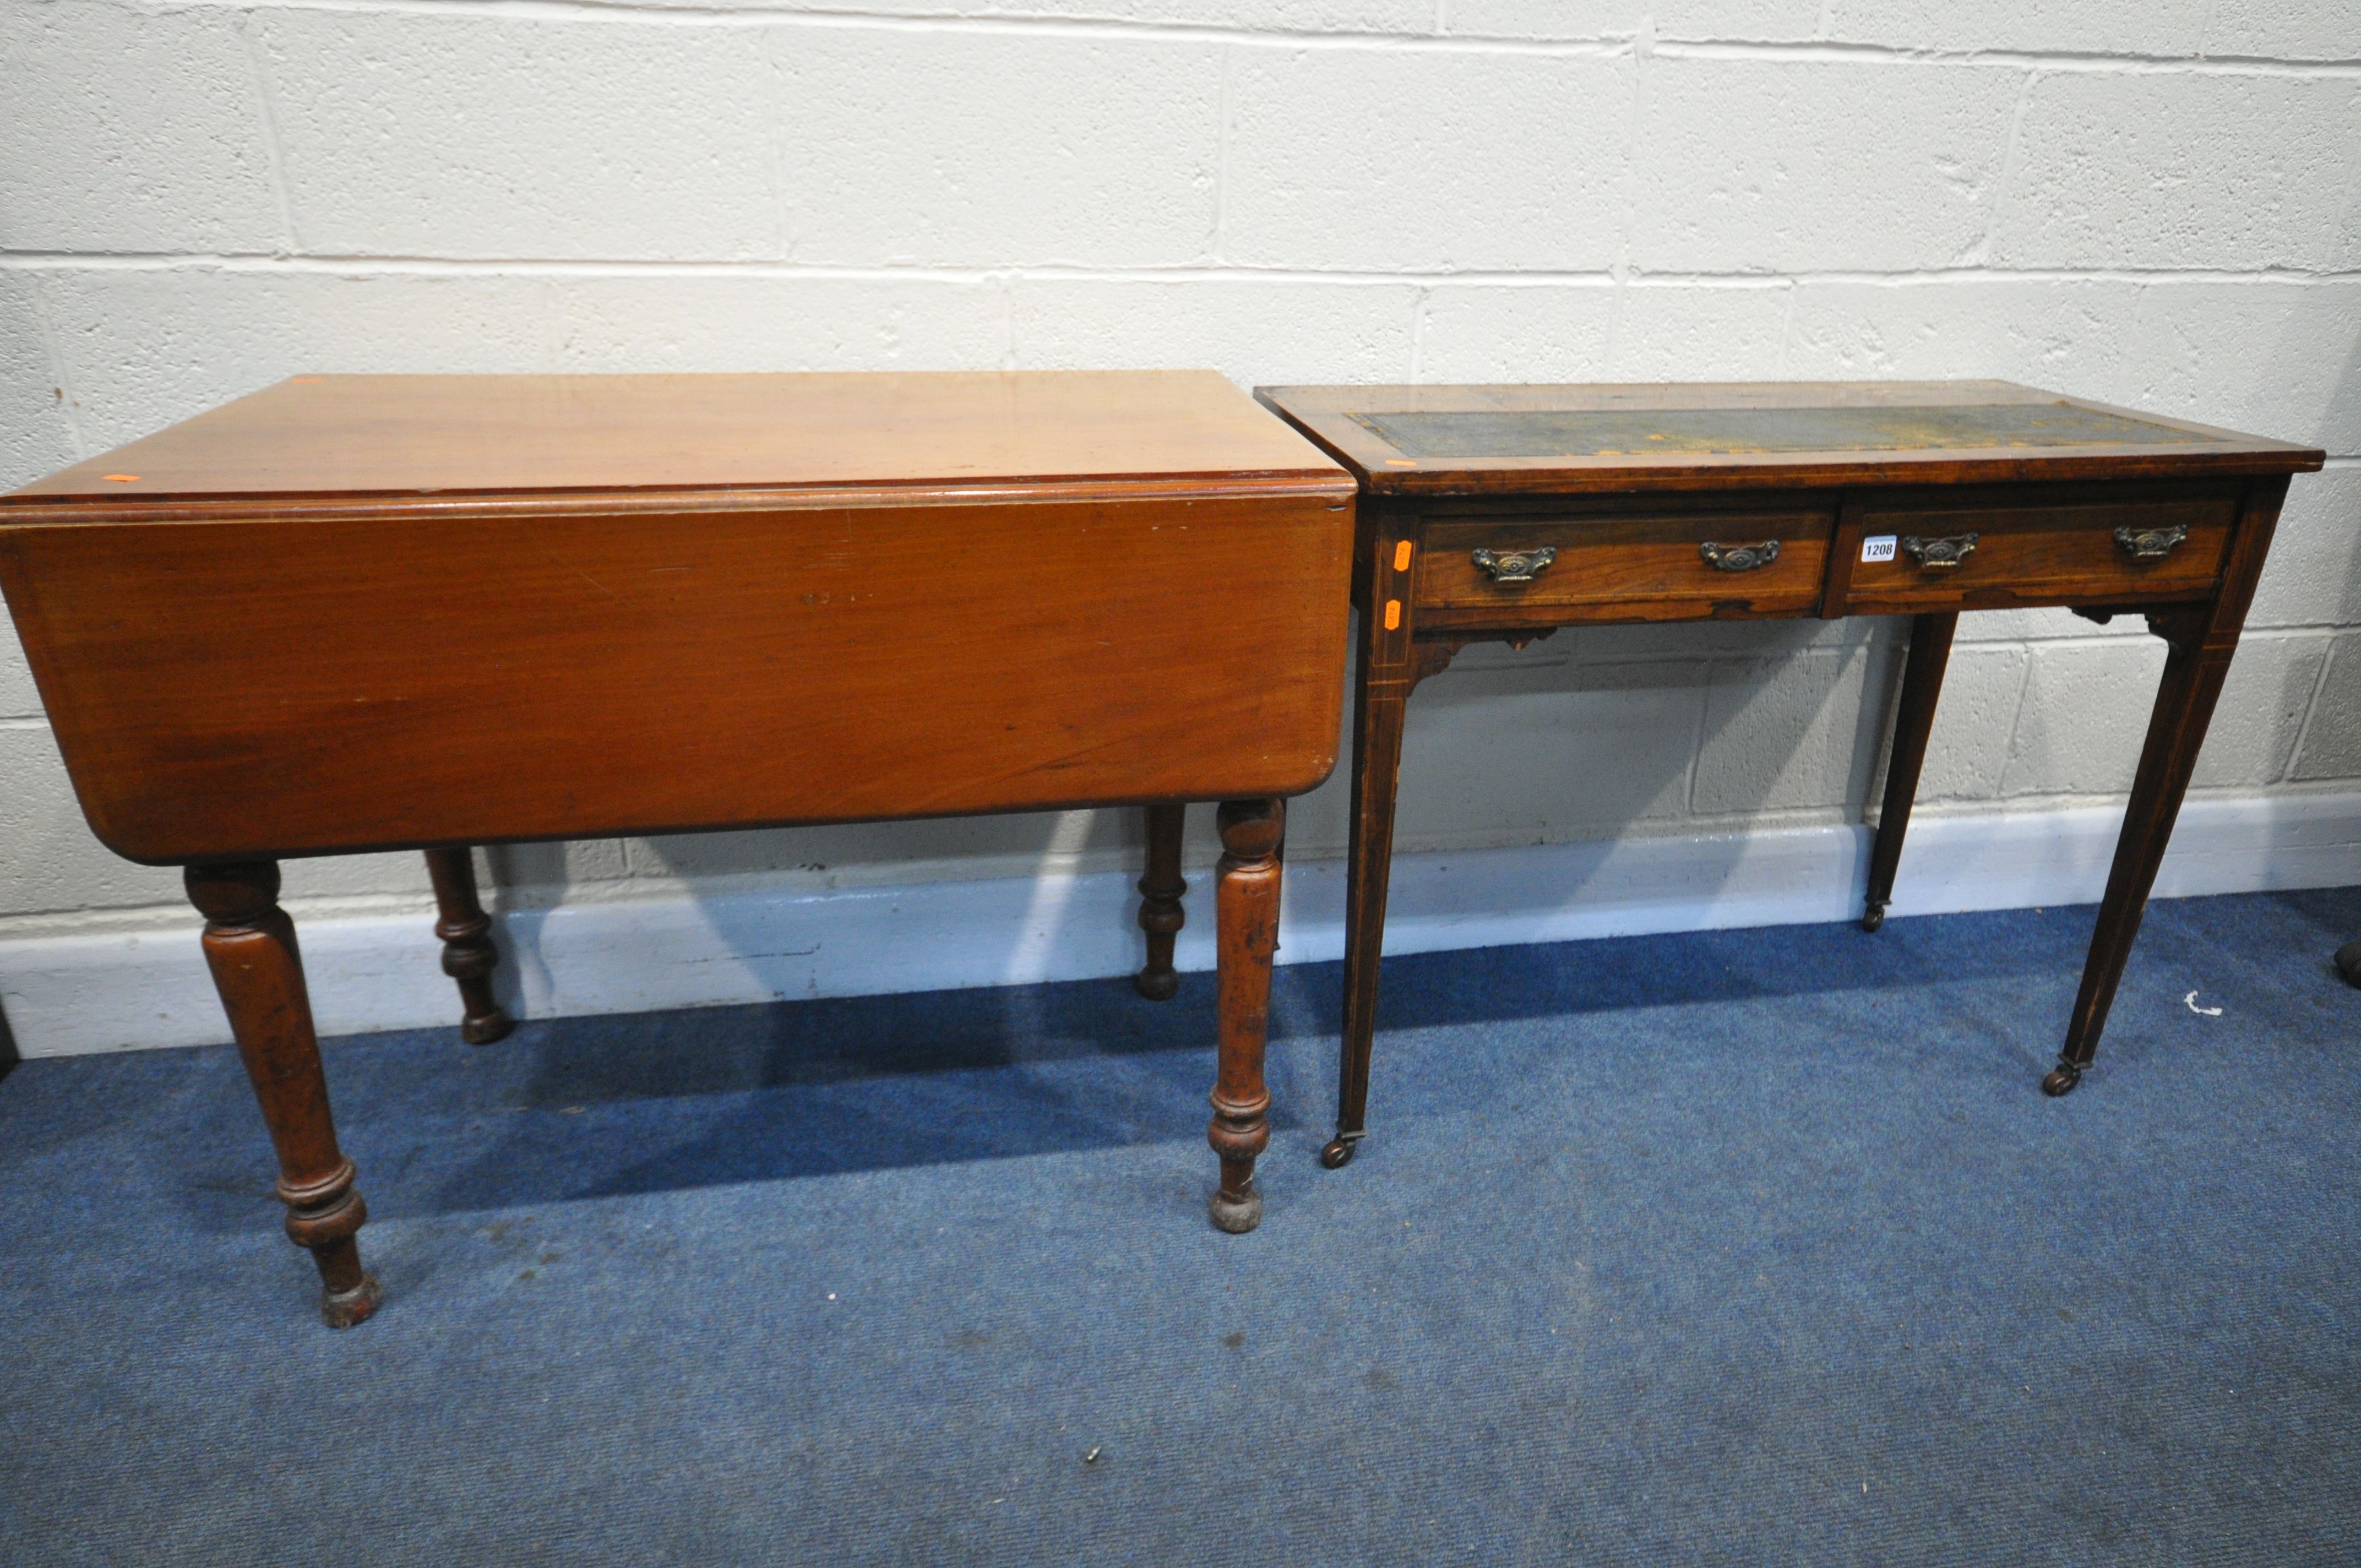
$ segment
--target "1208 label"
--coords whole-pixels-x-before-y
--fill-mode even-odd
[[[1860,560],[1864,563],[1891,562],[1896,557],[1897,536],[1894,535],[1864,536]]]

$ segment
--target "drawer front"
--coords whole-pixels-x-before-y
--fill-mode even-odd
[[[1837,571],[1850,573],[1836,607],[1843,614],[2047,605],[2158,602],[2203,597],[2214,584],[2236,513],[2235,498],[2225,495],[2185,499],[2037,506],[1864,507],[1846,519]]]
[[[1813,612],[1818,603],[1834,514],[1826,509],[1629,516],[1503,518],[1430,523],[1413,588],[1421,628],[1538,624],[1572,620],[1638,620],[1791,616]]]

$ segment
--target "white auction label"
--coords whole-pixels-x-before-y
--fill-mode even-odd
[[[1863,563],[1890,562],[1895,558],[1897,537],[1893,534],[1863,537],[1861,558]]]

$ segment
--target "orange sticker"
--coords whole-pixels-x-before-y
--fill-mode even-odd
[[[1405,540],[1398,543],[1394,555],[1393,569],[1397,572],[1407,571],[1411,556],[1413,544],[1409,541]]]
[[[1388,466],[1414,466],[1418,465],[1415,460],[1402,459],[1386,459]]]
[[[1387,605],[1385,614],[1385,629],[1389,631],[1399,630],[1401,617],[1401,604],[1400,600],[1389,600]]]
[[[110,474],[103,477],[107,482],[128,483],[138,482],[141,477],[137,475],[128,474]]]

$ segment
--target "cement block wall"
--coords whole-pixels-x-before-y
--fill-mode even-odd
[[[2361,775],[2361,13],[2350,1],[1518,0],[854,0],[195,3],[8,0],[0,28],[0,484],[15,485],[292,373],[375,370],[846,369],[1212,364],[1238,381],[2000,377],[2326,446],[2330,471],[2301,479],[2197,784],[2222,797],[2355,788]],[[1418,695],[1404,767],[1400,845],[1441,850],[1861,819],[1899,663],[1898,624],[1871,621],[1571,631],[1523,652],[1476,650]],[[2125,791],[2162,650],[2132,625],[2098,629],[2058,611],[1965,621],[1922,793],[1930,811],[2089,806]],[[1128,864],[1139,831],[1128,814],[1102,813],[494,850],[485,859],[506,908],[694,891],[1013,875]],[[191,923],[173,876],[116,861],[83,828],[14,638],[0,632],[0,939]],[[291,864],[290,899],[313,913],[423,907],[414,856]],[[1342,854],[1343,772],[1292,817],[1291,861]]]

